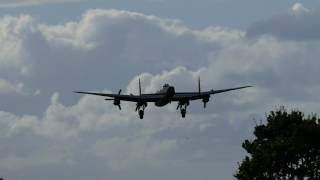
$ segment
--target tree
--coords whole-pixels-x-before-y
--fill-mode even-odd
[[[240,164],[237,172],[234,176],[238,179],[245,180],[249,179],[252,180],[277,179],[285,180],[302,179],[309,179],[313,180],[320,179],[320,121],[315,114],[306,117],[303,113],[297,110],[293,110],[289,114],[286,109],[283,107],[278,110],[272,111],[267,116],[267,121],[265,125],[257,125],[254,131],[255,139],[251,141],[245,140],[242,146],[250,155],[246,156]]]

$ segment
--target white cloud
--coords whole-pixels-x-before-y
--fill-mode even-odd
[[[319,31],[320,27],[320,24],[318,20],[320,16],[320,10],[318,9],[309,10],[299,3],[295,3],[289,12],[271,17],[264,20],[260,20],[254,23],[249,27],[247,31],[246,36],[250,38],[254,38],[259,37],[264,35],[271,36],[278,38],[282,40],[301,41],[307,41],[305,40],[311,41],[320,40],[320,35]]]
[[[148,172],[160,173],[160,169],[167,169],[169,179],[175,179],[174,170],[188,168],[193,169],[192,174],[207,173],[209,179],[217,176],[231,179],[237,161],[242,158],[241,143],[244,138],[249,136],[254,124],[252,118],[263,118],[266,111],[283,104],[304,109],[317,110],[319,83],[317,76],[320,65],[317,59],[320,51],[318,41],[286,41],[270,36],[260,36],[249,40],[243,31],[218,27],[210,27],[203,30],[192,30],[177,20],[163,19],[134,12],[95,9],[87,11],[79,21],[72,21],[59,25],[40,24],[30,16],[4,17],[0,19],[0,50],[1,76],[0,91],[7,92],[29,89],[37,89],[36,96],[31,93],[24,97],[9,97],[0,93],[3,109],[0,113],[0,144],[0,167],[11,176],[28,173],[37,174],[40,167],[43,172],[55,172],[66,175],[63,179],[69,179],[80,172],[97,169],[100,179],[142,179],[122,173],[137,172],[145,175],[145,179],[154,179]],[[137,93],[138,88],[137,81],[141,78],[144,92],[153,92],[166,83],[174,85],[179,91],[197,91],[196,79],[199,75],[202,79],[203,90],[225,88],[244,85],[254,85],[255,88],[226,94],[213,96],[207,109],[203,111],[201,101],[192,103],[185,120],[181,119],[174,103],[162,109],[155,108],[150,102],[144,120],[139,120],[133,104],[123,103],[123,112],[99,97],[82,96],[79,101],[75,101],[78,95],[70,93],[74,90],[94,90],[108,92],[117,92],[117,87],[121,87],[129,93]],[[217,171],[198,169],[209,164]],[[227,168],[222,172],[220,165]]]
[[[97,138],[91,142],[86,141],[87,149],[91,149],[91,155],[104,158],[111,169],[123,171],[140,166],[153,166],[158,167],[166,158],[169,154],[175,152],[178,147],[177,143],[178,139],[174,136],[165,138],[156,135],[164,135],[165,131],[183,129],[199,131],[203,129],[201,124],[206,121],[200,119],[196,121],[178,121],[164,113],[160,113],[153,109],[149,114],[158,114],[158,117],[150,118],[144,121],[138,120],[135,113],[132,113],[128,106],[124,112],[119,111],[110,104],[106,104],[103,100],[94,97],[84,96],[76,105],[68,107],[60,104],[58,94],[54,94],[51,99],[51,103],[43,117],[31,116],[24,116],[20,117],[6,112],[0,112],[2,135],[8,139],[14,139],[22,136],[31,138],[22,138],[29,141],[20,144],[31,143],[35,140],[41,141],[43,137],[50,143],[50,147],[47,148],[48,143],[42,142],[39,146],[37,151],[26,152],[27,156],[20,156],[18,152],[8,152],[7,157],[1,159],[0,167],[11,170],[16,169],[21,170],[22,168],[78,161],[73,157],[78,153],[83,151],[74,149],[81,145],[80,138],[86,138],[83,134],[90,134]],[[74,150],[78,152],[71,152]]]
[[[105,140],[101,140],[97,142],[94,148],[96,154],[100,157],[104,158],[108,161],[111,168],[115,170],[121,170],[143,165],[152,166],[156,167],[160,165],[161,161],[158,160],[165,154],[171,152],[177,148],[177,143],[175,139],[167,140],[156,140],[149,137],[123,137],[121,138],[117,137],[114,138],[110,138]]]
[[[28,67],[27,62],[23,61],[25,60],[26,52],[24,51],[24,47],[23,43],[24,39],[34,31],[34,27],[33,20],[30,16],[26,15],[19,16],[21,17],[16,17],[6,16],[0,19],[0,43],[1,41],[0,52],[1,55],[0,60],[0,68],[2,72],[5,71],[17,70],[20,74],[27,75],[30,67]]]
[[[11,93],[24,94],[24,85],[23,83],[19,83],[13,84],[5,80],[1,79],[0,80],[0,94],[9,94]]]
[[[306,8],[300,3],[296,3],[292,6],[291,11],[291,13],[294,15],[299,16],[309,12],[310,10]]]

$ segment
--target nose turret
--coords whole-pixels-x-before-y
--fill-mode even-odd
[[[175,88],[173,86],[169,86],[168,88],[168,92],[167,90],[168,97],[173,97],[175,94]]]

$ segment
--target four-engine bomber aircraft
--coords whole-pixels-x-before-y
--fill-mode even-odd
[[[246,86],[227,89],[213,90],[202,92],[201,91],[200,77],[198,83],[198,92],[175,92],[175,88],[169,84],[165,84],[162,89],[153,94],[141,94],[141,83],[139,78],[139,95],[121,95],[121,88],[117,94],[107,94],[103,93],[85,92],[74,92],[76,93],[94,95],[107,97],[111,97],[104,100],[113,101],[113,104],[121,110],[121,101],[136,102],[136,111],[138,111],[140,119],[143,119],[144,115],[144,111],[148,104],[148,102],[153,102],[158,107],[162,107],[174,101],[178,102],[177,110],[180,109],[182,118],[185,118],[187,108],[192,100],[198,100],[202,99],[205,108],[210,99],[210,95],[212,95],[240,89],[251,87],[252,86]]]

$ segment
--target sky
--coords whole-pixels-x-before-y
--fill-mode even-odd
[[[300,1],[287,0],[279,1],[246,0],[242,1],[224,0],[183,1],[179,0],[89,0],[1,0],[0,6],[0,175],[8,179],[44,179],[51,180],[56,179],[139,180],[143,179],[170,180],[183,179],[187,180],[232,179],[238,165],[247,153],[240,146],[245,139],[251,139],[254,126],[264,122],[266,113],[282,105],[290,109],[299,109],[309,113],[319,111],[319,99],[320,81],[318,77],[320,65],[318,58],[320,54],[320,25],[318,20],[320,16],[320,2],[316,0]],[[139,120],[134,104],[122,102],[123,111],[99,97],[85,96],[71,93],[75,90],[109,92],[138,93],[138,79],[141,79],[143,93],[156,92],[165,82],[174,85],[177,91],[197,91],[197,77],[201,77],[203,90],[218,89],[249,85],[254,88],[212,96],[205,111],[201,102],[191,102],[186,119],[182,119],[174,103],[160,109],[151,104],[147,107],[144,120]]]

